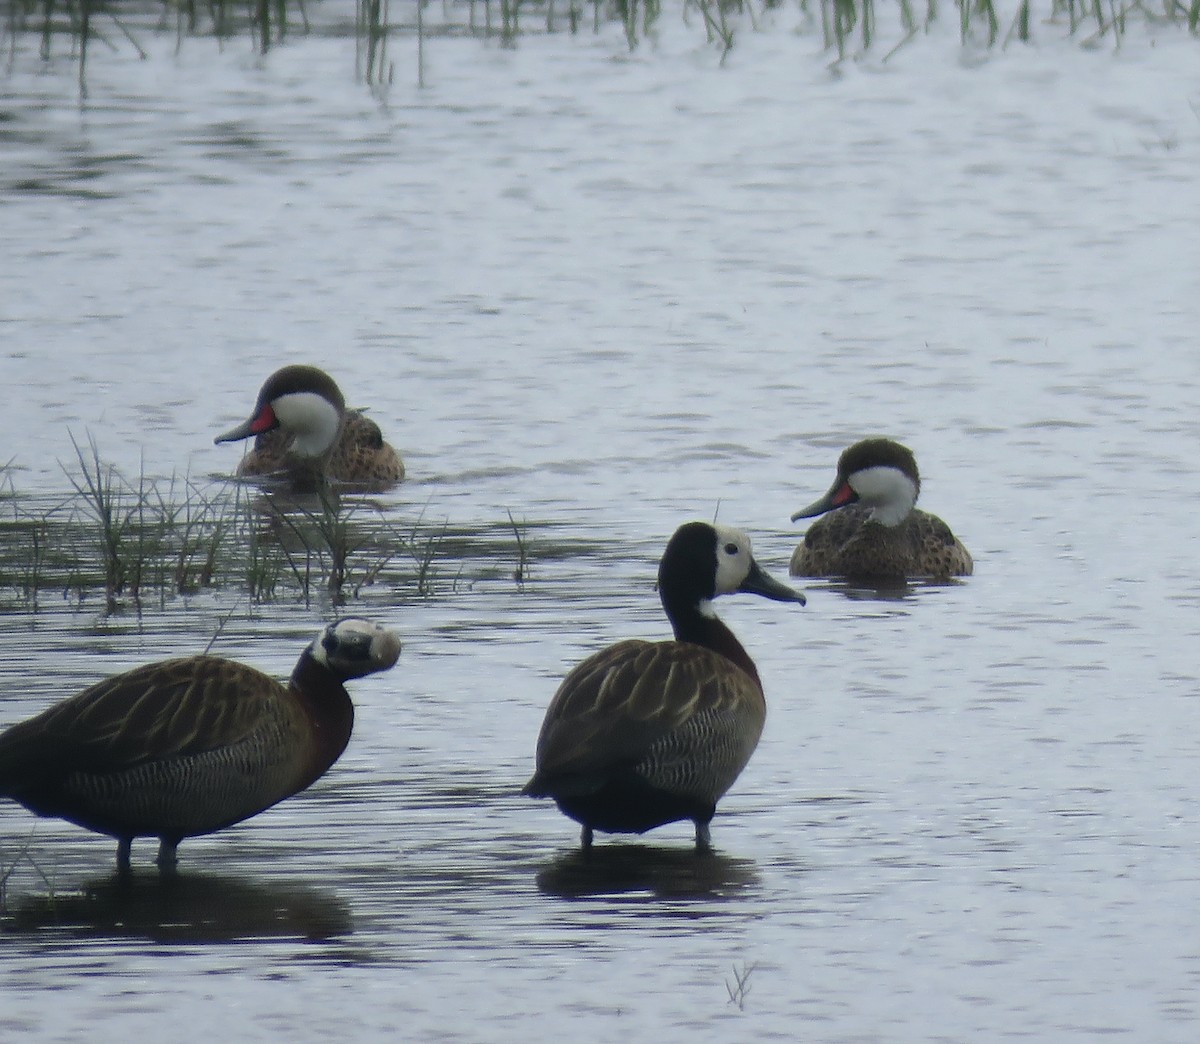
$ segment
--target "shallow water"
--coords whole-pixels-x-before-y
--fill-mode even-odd
[[[812,39],[777,28],[741,36],[724,70],[689,31],[627,55],[618,36],[529,38],[513,51],[463,39],[434,43],[424,92],[400,82],[382,103],[353,82],[351,41],[296,37],[264,59],[198,40],[145,61],[93,52],[90,103],[80,108],[70,66],[18,61],[5,81],[0,172],[3,448],[17,491],[67,494],[72,434],[130,473],[219,481],[238,457],[211,437],[247,415],[262,378],[286,360],[324,364],[404,452],[411,480],[381,500],[387,513],[482,528],[524,520],[532,556],[523,586],[502,543],[446,564],[432,598],[401,582],[366,589],[358,607],[400,630],[406,647],[396,670],[355,684],[357,731],[344,758],[311,790],[236,828],[181,845],[182,879],[163,887],[150,871],[153,844],[135,845],[136,888],[113,891],[111,842],[0,803],[0,865],[8,868],[0,1032],[56,1040],[203,1031],[249,1039],[523,1039],[567,1033],[598,1039],[956,1040],[1113,1034],[1136,1040],[1195,1039],[1199,974],[1197,575],[1188,497],[1195,483],[1200,257],[1195,43],[1179,32],[1128,40],[1117,54],[1057,41],[985,55],[959,49],[949,26],[892,57],[828,68]],[[807,608],[727,598],[721,610],[757,660],[771,706],[764,740],[712,824],[718,855],[696,860],[685,824],[603,845],[591,863],[577,857],[577,828],[548,805],[519,798],[545,704],[568,666],[613,639],[665,633],[652,584],[657,555],[679,521],[714,515],[751,531],[759,561],[781,576],[800,530],[787,517],[827,488],[841,447],[879,431],[911,444],[925,473],[921,504],[948,520],[976,557],[976,577],[884,598],[829,582],[807,583]],[[0,640],[0,724],[18,720],[107,674],[163,656],[202,650],[231,609],[215,650],[283,675],[332,608],[291,602],[255,608],[222,590],[109,620],[68,600],[7,618]]]

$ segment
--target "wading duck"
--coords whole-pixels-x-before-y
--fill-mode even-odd
[[[352,731],[353,708],[343,682],[391,668],[402,648],[397,635],[365,620],[347,618],[325,627],[302,654],[286,686],[253,668],[223,658],[201,655],[152,663],[103,681],[0,734],[0,796],[10,797],[38,815],[58,817],[118,840],[118,872],[129,874],[132,838],[143,836],[159,837],[158,866],[167,873],[175,866],[177,845],[183,838],[210,833],[251,817],[314,783],[340,757]]]
[[[790,572],[792,576],[823,577],[834,576],[871,582],[901,582],[909,578],[941,578],[970,575],[974,569],[971,555],[942,519],[914,507],[920,491],[920,479],[914,455],[907,447],[887,438],[871,438],[859,442],[846,449],[839,459],[836,478],[830,490],[812,505],[792,515],[792,521],[822,515],[826,516],[811,525],[791,558]]]
[[[380,427],[362,412],[346,408],[342,393],[332,378],[319,368],[305,365],[289,365],[273,373],[262,386],[251,418],[213,440],[218,444],[256,437],[254,449],[243,458],[237,472],[240,477],[284,478],[296,492],[311,492],[322,488],[327,481],[361,489],[377,491],[387,489],[404,479],[404,465],[395,450],[384,441]]]
[[[732,528],[693,521],[679,528],[668,543],[658,570],[658,592],[676,639],[657,642],[626,639],[585,659],[569,673],[550,702],[537,744],[535,774],[521,792],[531,797],[552,797],[562,812],[582,825],[582,847],[590,848],[594,831],[637,833],[677,820],[693,820],[697,850],[711,849],[710,824],[717,802],[742,772],[759,740],[767,710],[756,666],[732,632],[716,617],[711,604],[715,596],[736,592],[754,593],[778,601],[805,602],[804,596],[768,576],[753,559],[749,537]]]

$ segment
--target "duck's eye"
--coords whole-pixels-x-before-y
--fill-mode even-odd
[[[725,552],[729,555],[735,555],[738,553],[739,549],[737,544],[733,542],[727,542],[724,548]]]

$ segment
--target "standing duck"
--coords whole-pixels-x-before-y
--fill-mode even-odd
[[[920,479],[914,455],[907,447],[887,438],[869,438],[850,446],[839,458],[836,479],[828,492],[813,504],[791,516],[792,520],[826,515],[811,525],[791,558],[790,573],[794,576],[835,576],[870,582],[902,582],[910,578],[944,578],[971,575],[974,569],[971,555],[942,519],[914,507],[920,491]]]
[[[739,776],[755,749],[765,721],[765,697],[755,665],[732,631],[715,616],[711,602],[716,596],[740,591],[804,605],[805,597],[768,576],[753,559],[749,537],[735,529],[695,521],[681,526],[669,541],[658,570],[658,592],[676,638],[666,641],[625,640],[588,657],[568,674],[551,701],[538,739],[535,774],[521,792],[531,797],[552,797],[562,812],[582,825],[582,846],[588,849],[595,831],[640,833],[672,821],[693,820],[697,851],[711,850],[710,827],[717,802]]]
[[[132,838],[142,836],[159,837],[158,867],[167,872],[175,866],[177,845],[183,838],[210,833],[248,818],[313,784],[340,757],[352,733],[353,707],[343,682],[391,668],[402,648],[397,635],[363,619],[347,618],[326,626],[303,652],[286,686],[257,670],[223,658],[201,655],[152,663],[105,680],[0,734],[0,796],[10,797],[38,815],[58,817],[118,840],[118,872],[129,874]]]
[[[328,481],[365,490],[380,491],[399,483],[404,477],[404,465],[395,450],[384,441],[379,426],[359,410],[347,409],[342,393],[332,378],[319,368],[305,365],[288,365],[272,374],[262,386],[251,418],[213,440],[218,444],[256,436],[254,449],[239,463],[238,476],[284,477],[296,493],[321,490]]]

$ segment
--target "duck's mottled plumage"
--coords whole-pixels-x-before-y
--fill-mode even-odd
[[[809,528],[791,558],[789,571],[793,576],[840,577],[869,582],[898,582],[911,578],[943,578],[972,575],[972,556],[946,523],[937,516],[913,506],[920,492],[920,477],[912,451],[890,439],[865,439],[850,447],[841,455],[834,484],[820,500],[794,515],[792,520],[822,514]]]
[[[391,667],[400,652],[399,640],[388,631],[355,619],[330,625],[301,656],[287,685],[253,668],[226,659],[206,655],[172,659],[140,667],[100,682],[0,734],[0,792],[40,815],[55,816],[118,839],[120,868],[128,871],[129,845],[134,836],[157,836],[161,839],[160,866],[174,863],[174,848],[182,838],[212,832],[247,818],[312,784],[337,760],[350,738],[354,711],[343,681]]]
[[[238,465],[237,474],[242,477],[284,479],[297,491],[310,491],[326,481],[353,488],[377,491],[387,489],[403,480],[406,471],[398,452],[384,440],[380,426],[364,412],[346,407],[343,394],[330,376],[316,367],[292,364],[277,371],[265,381],[250,419],[216,439],[217,443],[255,437],[254,446]],[[289,396],[313,396],[316,409],[289,409],[279,401]]]
[[[829,513],[812,524],[791,557],[790,572],[793,576],[816,577],[836,576],[867,580],[876,579],[939,578],[971,575],[974,564],[968,551],[940,517],[915,508],[900,525],[888,528],[878,523],[867,523],[872,510],[858,503]]]
[[[729,629],[714,616],[706,604],[718,594],[741,590],[803,603],[803,596],[770,579],[753,560],[748,539],[736,530],[693,522],[676,532],[664,555],[659,574],[660,595],[677,637],[671,641],[625,640],[587,658],[567,675],[549,705],[538,741],[535,774],[522,792],[535,797],[551,796],[563,812],[583,825],[584,846],[590,845],[593,830],[639,833],[674,820],[689,819],[695,823],[697,846],[706,849],[716,804],[747,764],[761,735],[767,707],[754,663]],[[719,560],[722,555],[738,559],[728,570]]]

